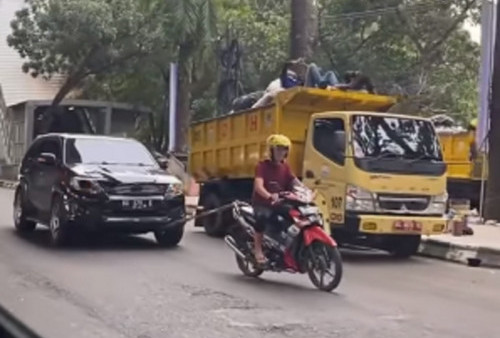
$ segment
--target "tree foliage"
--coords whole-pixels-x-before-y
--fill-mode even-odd
[[[399,112],[413,114],[446,113],[464,119],[476,112],[477,76],[479,64],[479,46],[471,40],[469,34],[461,26],[468,17],[477,20],[479,2],[472,0],[428,1],[429,0],[407,1],[383,0],[375,2],[364,0],[322,0],[319,17],[320,21],[320,48],[318,56],[321,63],[342,72],[349,69],[360,69],[372,78],[380,91],[406,97],[405,104],[399,106]]]
[[[236,39],[242,56],[238,63],[237,95],[265,88],[278,74],[283,63],[288,57],[290,34],[290,0],[278,0],[28,0],[28,7],[17,13],[9,43],[27,60],[23,68],[32,75],[49,77],[57,73],[68,74],[70,88],[84,81],[84,94],[87,98],[112,100],[143,104],[152,108],[155,114],[152,142],[156,148],[165,146],[170,62],[178,62],[180,79],[178,108],[182,117],[177,128],[183,134],[190,120],[214,116],[227,111],[217,111],[217,97],[222,82],[231,76],[224,67],[224,52]],[[406,98],[396,111],[409,114],[429,114],[443,112],[465,120],[476,111],[477,76],[479,60],[479,47],[461,27],[465,19],[478,20],[478,3],[473,0],[444,0],[439,2],[428,0],[405,1],[401,0],[317,0],[318,26],[318,40],[311,60],[328,69],[332,68],[341,74],[347,70],[360,70],[373,80],[379,92],[400,95]]]
[[[23,65],[23,70],[35,77],[40,76],[49,78],[56,74],[66,75],[66,81],[52,103],[56,106],[67,94],[89,76],[111,71],[129,62],[135,63],[158,46],[158,40],[161,36],[161,27],[162,17],[158,15],[158,11],[147,1],[125,0],[26,0],[26,7],[16,13],[16,18],[11,22],[12,33],[8,38],[8,44],[19,52],[26,61]]]
[[[246,91],[253,91],[266,87],[268,83],[276,77],[277,71],[281,66],[288,55],[290,10],[289,5],[286,1],[259,1],[229,0],[221,3],[220,15],[218,25],[219,37],[226,40],[237,39],[242,49],[243,54],[242,63],[242,84]]]

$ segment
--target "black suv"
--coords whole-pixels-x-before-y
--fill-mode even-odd
[[[78,230],[84,230],[89,232],[110,231],[135,234],[153,232],[158,243],[163,246],[175,246],[180,242],[184,231],[184,222],[178,222],[185,218],[185,203],[182,184],[177,178],[166,173],[147,149],[138,141],[130,139],[89,135],[61,134],[46,134],[37,138],[29,148],[21,164],[19,184],[15,192],[14,209],[14,220],[16,229],[21,232],[32,232],[38,223],[49,226],[52,243],[57,246],[67,243],[71,233]]]

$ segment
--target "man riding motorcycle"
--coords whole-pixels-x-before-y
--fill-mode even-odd
[[[279,198],[279,193],[293,190],[294,185],[303,185],[292,172],[289,166],[285,161],[290,150],[291,142],[289,138],[280,134],[273,134],[267,138],[267,145],[269,149],[269,158],[258,163],[256,170],[252,200],[256,222],[255,224],[254,247],[254,253],[257,264],[266,264],[266,258],[263,253],[262,244],[264,230],[274,226],[271,224],[271,217],[273,213],[273,205]]]

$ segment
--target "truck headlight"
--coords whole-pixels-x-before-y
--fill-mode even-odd
[[[346,191],[346,210],[353,211],[367,211],[365,212],[375,211],[375,206],[374,201],[373,194],[368,191],[356,186],[348,185]]]
[[[430,204],[428,209],[428,213],[433,214],[444,214],[446,211],[446,207],[448,199],[448,195],[446,192],[443,194],[432,196]]]

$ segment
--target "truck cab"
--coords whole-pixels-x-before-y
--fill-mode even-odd
[[[445,228],[444,214],[447,200],[446,185],[446,165],[443,161],[439,142],[432,123],[428,119],[375,112],[351,112],[341,111],[313,114],[310,121],[304,154],[304,161],[302,177],[305,184],[318,192],[318,205],[321,207],[330,232],[339,242],[364,245],[389,251],[400,256],[408,256],[417,252],[421,235],[441,234]]]

